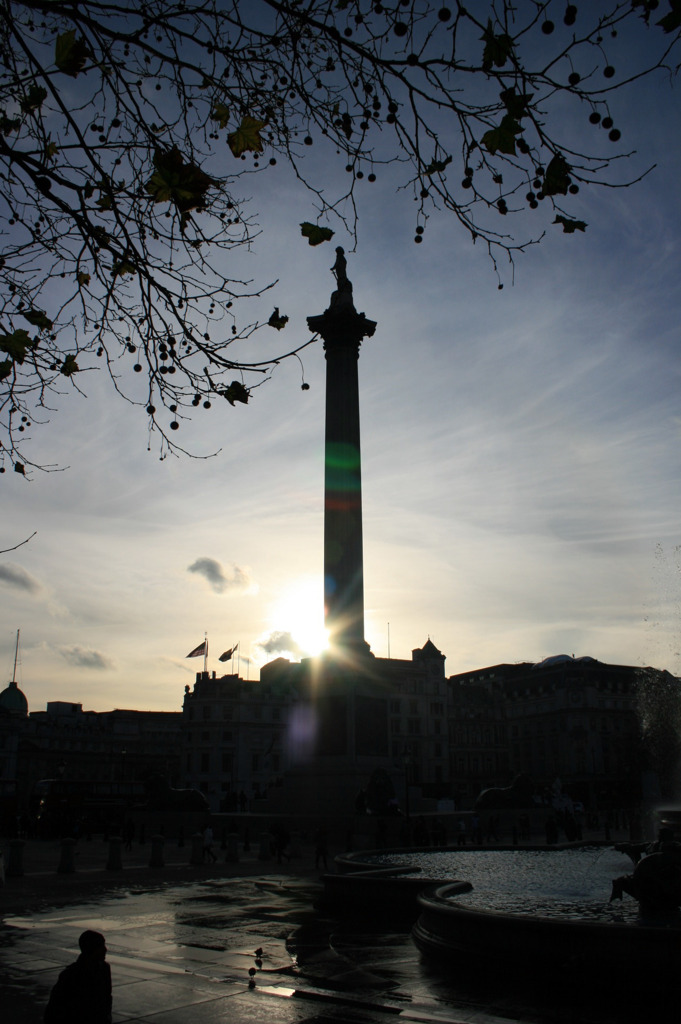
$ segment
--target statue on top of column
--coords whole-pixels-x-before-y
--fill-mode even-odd
[[[344,253],[344,249],[340,246],[336,248],[336,259],[334,265],[331,270],[335,277],[337,284],[337,288],[332,294],[330,304],[330,308],[335,308],[344,306],[348,306],[354,309],[353,300],[353,292],[352,285],[347,276],[347,262]]]

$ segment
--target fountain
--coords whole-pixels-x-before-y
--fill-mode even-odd
[[[514,972],[539,968],[548,971],[578,968],[580,972],[643,970],[665,979],[676,978],[681,960],[681,926],[678,913],[681,897],[681,847],[662,838],[663,847],[655,843],[630,876],[615,877],[622,868],[623,856],[612,846],[572,846],[561,848],[535,848],[366,851],[337,858],[337,874],[324,877],[326,892],[335,896],[335,905],[354,914],[359,907],[373,914],[385,907],[400,909],[403,922],[412,928],[413,941],[424,956],[451,965],[462,962],[503,964]],[[616,897],[630,893],[639,900],[609,901],[611,885]],[[667,892],[666,903],[659,893]]]
[[[420,893],[418,899],[420,913],[412,933],[415,944],[425,956],[448,960],[465,955],[470,958],[497,958],[515,970],[540,965],[544,968],[576,968],[599,973],[615,969],[620,973],[627,970],[643,971],[676,983],[681,957],[681,845],[663,840],[640,861],[632,874],[613,879],[609,906],[595,915],[588,906],[581,908],[581,916],[560,903],[557,914],[549,907],[511,911],[489,908],[483,899],[476,901],[475,885],[470,900],[462,901],[460,893],[445,885]],[[638,900],[638,914],[633,905],[615,914],[612,901],[622,897],[625,892]]]

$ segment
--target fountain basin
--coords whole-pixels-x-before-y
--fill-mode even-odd
[[[436,884],[444,884],[444,878],[435,883],[430,877],[423,877],[419,867],[399,864],[388,867],[365,867],[359,870],[344,871],[334,874],[325,874],[322,879],[324,886],[324,896],[320,903],[325,909],[355,915],[369,914],[373,916],[378,913],[391,919],[404,918],[408,930],[420,910],[417,900],[420,893]],[[448,881],[447,886],[452,893],[462,894],[468,892],[473,888],[469,881]]]
[[[459,895],[458,889],[445,885],[420,894],[417,899],[420,915],[412,930],[413,939],[421,954],[452,963],[464,956],[506,966],[515,970],[522,969],[577,967],[597,971],[616,970],[619,976],[628,970],[658,976],[668,984],[681,984],[681,928],[677,925],[648,925],[505,913],[461,904],[453,898]]]

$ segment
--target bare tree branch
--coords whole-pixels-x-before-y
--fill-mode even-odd
[[[0,554],[8,553],[16,550],[20,547],[28,543],[33,537],[37,535],[37,531],[34,531],[31,535],[24,540],[13,546],[5,549],[0,549]]]
[[[265,295],[274,284],[226,276],[236,253],[250,247],[260,231],[242,193],[251,174],[275,174],[278,161],[288,165],[313,202],[316,223],[346,230],[356,240],[363,189],[379,187],[386,166],[402,174],[401,191],[416,200],[415,242],[423,243],[430,217],[453,216],[459,228],[485,247],[502,287],[501,256],[512,276],[514,256],[556,229],[569,235],[588,226],[571,212],[572,197],[585,187],[627,188],[647,172],[639,166],[626,178],[633,142],[624,147],[609,104],[622,89],[635,90],[650,73],[677,74],[681,15],[677,2],[596,0],[579,6],[559,0],[493,0],[472,4],[406,0],[95,0],[66,4],[43,0],[0,0],[0,235],[0,466],[26,475],[29,429],[43,425],[72,388],[84,393],[87,373],[105,367],[118,394],[145,409],[163,451],[183,451],[176,434],[191,411],[218,399],[242,405],[282,360],[297,356],[309,342],[287,344],[272,359],[251,358],[252,340],[273,326],[246,319],[247,299]],[[316,177],[320,163],[306,160],[315,145],[346,174]]]

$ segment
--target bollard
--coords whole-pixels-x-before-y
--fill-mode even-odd
[[[302,856],[301,841],[300,832],[295,831],[290,834],[289,859],[300,859]]]
[[[120,870],[122,866],[121,848],[122,844],[122,838],[118,836],[112,836],[109,840],[108,858],[106,864],[106,870],[113,871]]]
[[[76,840],[70,837],[66,837],[61,840],[61,847],[60,858],[57,870],[58,873],[71,873],[75,872],[75,866],[74,857]]]
[[[22,877],[24,874],[23,861],[23,850],[25,845],[25,841],[21,839],[13,839],[9,841],[9,858],[6,870],[6,877]]]
[[[226,856],[226,862],[235,863],[239,861],[239,855],[238,844],[239,838],[238,833],[228,833],[227,838],[226,847],[227,851]]]
[[[201,833],[196,833],[192,835],[192,845],[190,861],[190,865],[201,865],[203,862],[203,837]]]
[[[269,832],[262,832],[260,835],[260,844],[258,858],[260,860],[267,860],[271,859],[271,844],[272,838]]]
[[[151,853],[149,863],[149,867],[154,868],[160,868],[164,867],[164,849],[165,837],[161,834],[155,834],[151,840]]]

